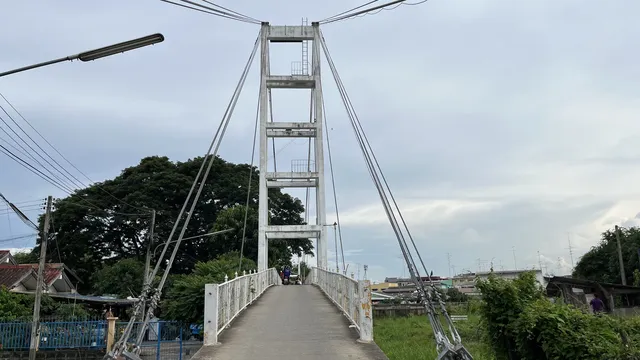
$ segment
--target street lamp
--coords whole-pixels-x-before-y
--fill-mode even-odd
[[[53,64],[65,61],[79,60],[84,62],[91,61],[105,57],[151,45],[164,41],[164,36],[159,33],[151,35],[111,45],[97,49],[83,52],[78,54],[69,56],[36,64],[0,73],[0,77],[28,70]]]

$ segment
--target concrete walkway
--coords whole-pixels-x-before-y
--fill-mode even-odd
[[[273,360],[307,359],[338,360],[343,359],[356,360],[360,359],[377,360],[389,360],[375,344],[363,344],[356,342],[358,336],[355,329],[350,329],[348,321],[319,289],[309,284],[299,286],[278,286],[268,289],[262,297],[240,315],[221,335],[219,346],[203,347],[191,360],[231,360],[250,359]]]

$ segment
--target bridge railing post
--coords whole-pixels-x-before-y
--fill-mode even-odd
[[[358,298],[360,303],[358,309],[359,314],[358,319],[360,331],[360,337],[358,341],[368,343],[373,341],[373,313],[370,286],[370,280],[362,280],[358,282]]]
[[[203,346],[210,346],[218,344],[218,328],[219,318],[218,320],[219,312],[219,298],[218,296],[219,284],[205,284],[205,294],[204,333]]]

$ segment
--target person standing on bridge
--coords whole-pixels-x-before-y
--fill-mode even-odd
[[[291,269],[287,266],[285,266],[283,272],[283,283],[288,284],[291,272]]]

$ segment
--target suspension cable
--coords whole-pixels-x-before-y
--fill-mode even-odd
[[[260,102],[259,100],[262,95],[262,87],[260,87],[258,94],[258,104],[256,109],[256,113],[254,129],[252,151],[248,184],[247,191],[247,196],[245,206],[245,211],[243,225],[242,240],[240,252],[240,256],[238,268],[239,274],[242,270],[242,266],[243,254],[246,237],[246,233],[248,218],[249,207],[251,195],[251,191],[252,179],[254,170],[255,152],[257,139],[257,135],[259,126]],[[274,162],[275,160],[275,146],[274,148]]]
[[[341,254],[343,275],[346,275],[346,267],[345,263],[343,243],[339,213],[337,197],[337,193],[335,184],[335,180],[332,157],[328,126],[326,119],[326,110],[324,98],[322,100],[322,110],[324,118],[324,124],[327,141],[328,156],[330,169],[332,187],[334,202],[336,213],[336,220]],[[336,259],[338,258],[338,254],[336,254]]]
[[[212,166],[216,158],[217,152],[236,104],[239,97],[256,54],[260,38],[258,35],[243,72],[216,132],[204,157],[200,168],[195,178],[166,243],[150,277],[154,278],[158,272],[174,235],[189,203],[192,200],[192,204],[183,225],[162,278],[151,299],[150,305],[145,315],[134,345],[134,352],[139,353],[141,344],[145,330],[154,311],[159,302],[162,289],[166,281],[183,237]],[[140,300],[136,305],[132,316],[127,326],[111,352],[104,357],[108,359],[118,359],[121,354],[126,351],[126,345],[142,307],[142,303],[148,298],[151,291],[150,284],[145,284]],[[192,195],[199,181],[200,185],[193,199]],[[207,168],[200,179],[203,169],[208,162]]]
[[[321,36],[320,41],[337,85],[355,134],[361,149],[370,174],[382,201],[384,209],[395,233],[412,278],[415,283],[421,299],[425,301],[424,305],[435,336],[438,350],[448,358],[460,357],[464,359],[471,359],[471,356],[461,343],[460,337],[447,312],[443,301],[434,285],[428,272],[426,273],[431,287],[431,291],[427,290],[405,239],[405,231],[410,239],[421,263],[427,271],[416,245],[401,214],[399,207],[392,194],[391,190],[368,140],[334,64],[323,37]],[[432,301],[432,292],[440,306],[440,311],[444,316],[456,347],[452,345],[443,328]],[[396,216],[397,212],[405,228],[404,233]],[[395,206],[395,212],[392,206],[391,201]]]

